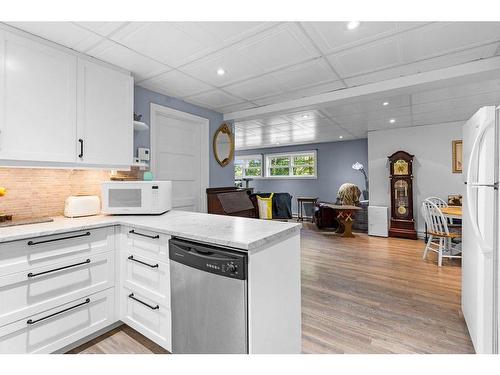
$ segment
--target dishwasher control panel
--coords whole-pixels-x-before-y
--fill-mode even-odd
[[[169,241],[169,257],[171,261],[175,261],[184,265],[204,271],[223,276],[242,280],[246,280],[247,254],[222,248],[174,238]]]

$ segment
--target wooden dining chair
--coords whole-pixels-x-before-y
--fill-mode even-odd
[[[429,197],[425,199],[429,201],[430,201],[435,204],[438,208],[447,207],[448,207],[448,203],[442,199],[438,197]]]
[[[439,206],[430,199],[423,200],[421,211],[428,229],[429,237],[427,241],[423,256],[423,259],[426,259],[429,250],[436,252],[438,255],[438,266],[442,267],[442,258],[461,258],[461,251],[460,244],[454,244],[452,240],[454,239],[461,238],[461,233],[459,232],[450,231],[447,218],[442,213]]]

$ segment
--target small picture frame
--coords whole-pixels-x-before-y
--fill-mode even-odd
[[[448,195],[448,205],[451,206],[462,206],[462,195],[460,194],[450,194],[452,195]]]
[[[462,156],[463,144],[462,140],[453,140],[452,143],[452,172],[455,173],[462,173]]]

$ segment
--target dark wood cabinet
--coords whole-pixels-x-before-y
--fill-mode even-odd
[[[250,194],[253,192],[253,188],[220,187],[220,188],[206,188],[207,198],[207,209],[209,214],[217,214],[235,216],[255,218],[257,217],[257,212],[250,198]]]
[[[415,225],[413,207],[413,160],[414,156],[404,151],[397,151],[388,157],[390,164],[390,183],[391,205],[391,214],[389,236],[396,237],[400,237],[412,239],[417,239],[417,234],[415,229]]]

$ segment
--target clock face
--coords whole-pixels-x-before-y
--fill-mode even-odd
[[[408,162],[407,162],[404,160],[400,159],[395,162],[394,163],[394,175],[408,175]]]

